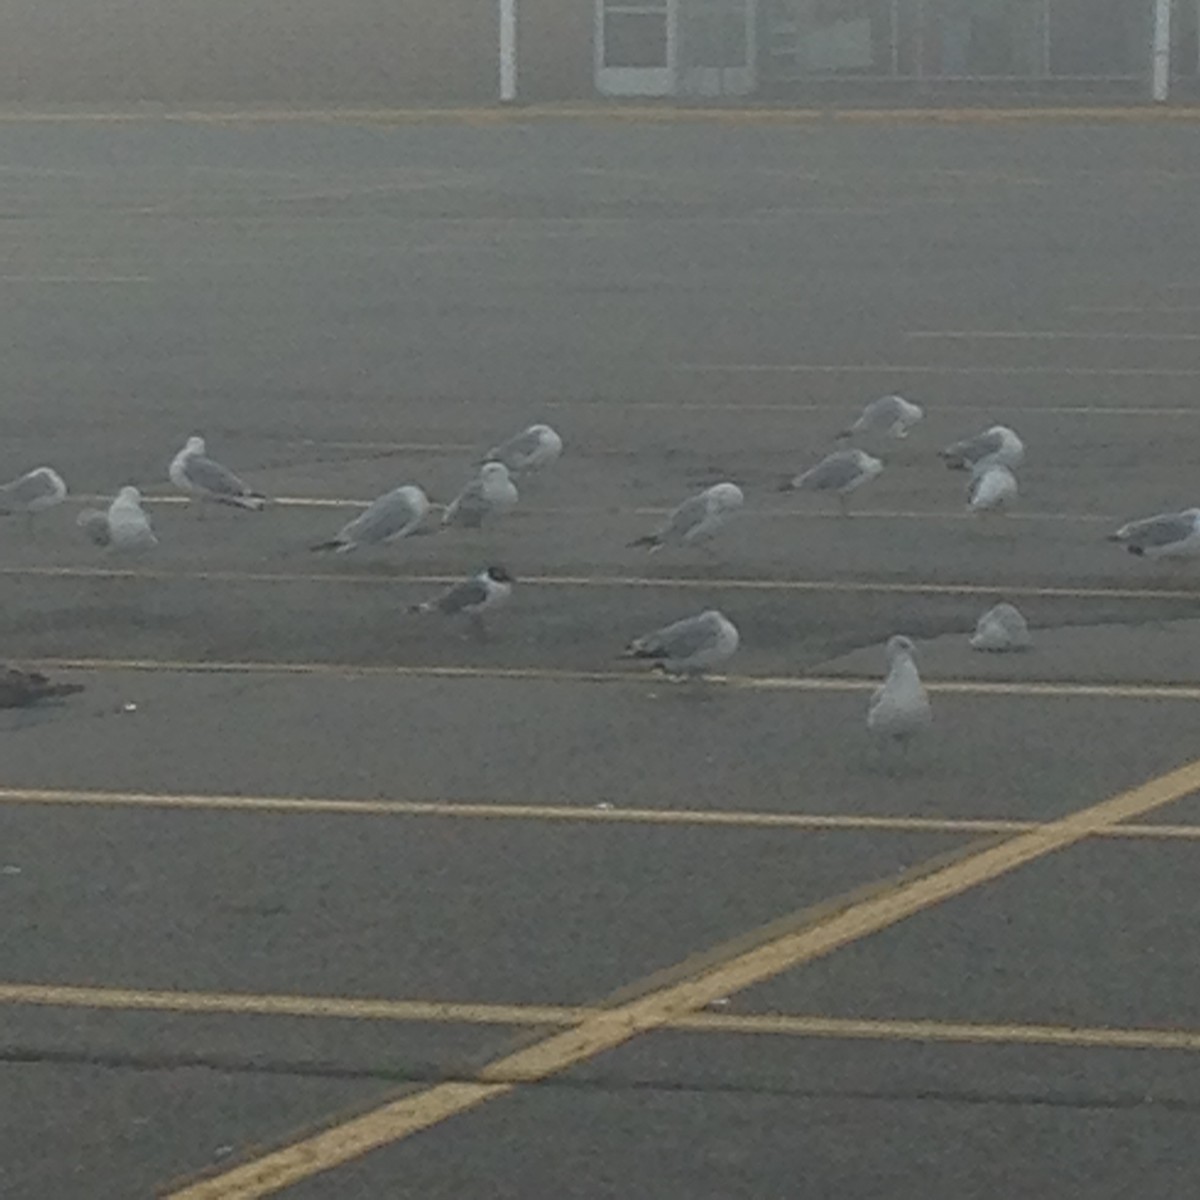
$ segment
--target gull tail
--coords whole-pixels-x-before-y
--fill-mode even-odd
[[[660,549],[662,545],[662,541],[658,534],[648,534],[633,540],[627,544],[627,548],[647,548],[652,551]]]
[[[267,496],[257,493],[249,493],[239,496],[228,496],[218,497],[219,501],[237,507],[252,511],[262,511],[267,506]]]
[[[355,548],[355,543],[342,541],[337,538],[328,540],[308,546],[311,552],[327,552],[331,551],[339,553],[345,553]]]
[[[437,607],[436,601],[428,601],[410,605],[407,611],[412,614],[427,614],[435,611]]]
[[[788,477],[779,481],[776,490],[780,492],[790,492],[797,489],[794,477]]]

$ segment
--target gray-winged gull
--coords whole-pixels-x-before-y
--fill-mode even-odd
[[[1187,558],[1200,554],[1200,509],[1193,508],[1174,513],[1166,513],[1127,523],[1110,535],[1108,540],[1123,544],[1131,554],[1151,558]]]
[[[158,540],[154,534],[148,517],[141,505],[141,493],[136,487],[127,486],[121,488],[107,510],[108,544],[113,552],[135,552],[150,549],[157,545]]]
[[[739,634],[732,622],[717,610],[707,610],[701,614],[681,620],[632,640],[623,656],[656,660],[656,665],[670,675],[698,676],[732,656],[739,644]]]
[[[666,521],[654,532],[629,542],[630,547],[647,547],[654,552],[668,545],[686,546],[706,543],[744,504],[744,495],[738,485],[722,481],[687,499],[671,512]]]
[[[67,487],[61,476],[51,468],[43,466],[34,469],[0,487],[0,514],[8,515],[19,513],[31,518],[35,514],[62,503],[67,495]]]
[[[169,479],[178,489],[196,498],[258,511],[265,507],[267,497],[254,491],[236,475],[207,455],[205,440],[199,436],[192,436],[171,462],[169,469]]]
[[[460,525],[469,528],[479,528],[486,517],[499,516],[511,510],[518,502],[518,491],[510,476],[509,470],[502,462],[488,461],[481,466],[476,477],[470,481],[445,510],[442,519],[442,526]]]
[[[970,647],[978,651],[1001,652],[1024,650],[1031,646],[1031,638],[1026,619],[1015,606],[1003,602],[996,605],[980,616],[974,633],[969,640]]]
[[[485,613],[504,605],[511,597],[515,578],[501,565],[491,565],[466,580],[455,585],[441,595],[431,600],[412,606],[411,611],[417,613],[436,613],[446,616],[465,615],[480,634],[484,632],[483,618]]]
[[[973,469],[987,462],[993,462],[1011,469],[1020,465],[1025,457],[1024,443],[1012,429],[1001,425],[996,425],[974,436],[952,444],[940,450],[939,454],[951,469]]]
[[[1015,476],[1009,468],[992,460],[986,460],[973,469],[967,491],[968,507],[972,512],[983,513],[1003,510],[1018,496],[1018,484]]]
[[[500,461],[514,474],[537,469],[555,462],[562,453],[563,445],[561,437],[553,428],[545,424],[533,424],[521,432],[489,450],[482,461]]]
[[[932,718],[930,704],[914,660],[915,646],[907,636],[898,635],[890,638],[885,647],[889,669],[883,684],[873,693],[868,706],[867,729],[878,738],[904,745],[930,726]]]
[[[845,449],[831,453],[813,467],[780,484],[780,491],[804,490],[821,491],[834,491],[837,495],[842,514],[848,514],[848,498],[851,493],[874,479],[883,469],[882,461],[858,449]]]
[[[892,393],[868,403],[856,421],[837,435],[842,439],[859,435],[881,435],[901,439],[907,437],[911,428],[924,417],[923,407]]]
[[[429,502],[423,490],[416,485],[403,485],[378,497],[358,516],[349,522],[331,539],[312,546],[313,551],[333,550],[339,553],[345,553],[363,546],[386,544],[402,539],[415,531],[421,524],[429,509]]]

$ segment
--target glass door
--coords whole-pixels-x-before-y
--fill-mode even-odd
[[[597,26],[595,44],[596,90],[609,95],[646,96],[669,96],[675,92],[677,24],[677,0],[597,0]]]
[[[753,92],[756,86],[756,0],[680,0],[678,65],[679,91],[684,94],[705,96],[744,95]]]

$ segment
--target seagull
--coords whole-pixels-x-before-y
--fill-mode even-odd
[[[81,511],[76,518],[76,524],[95,545],[106,547],[111,544],[111,537],[108,514],[107,510],[88,508]]]
[[[731,482],[722,482],[690,497],[677,507],[655,532],[641,537],[629,543],[629,547],[647,547],[653,554],[665,545],[684,545],[703,544],[721,528],[744,503],[743,491]]]
[[[1131,554],[1151,558],[1185,558],[1200,555],[1200,509],[1193,508],[1174,513],[1166,513],[1127,523],[1108,537],[1108,540],[1123,544]]]
[[[489,450],[483,460],[501,462],[514,474],[539,469],[556,461],[562,452],[563,443],[559,434],[547,424],[533,424],[521,432]]]
[[[732,622],[717,610],[707,610],[701,614],[681,620],[633,640],[624,652],[623,657],[656,659],[656,667],[673,676],[696,677],[732,656],[739,644],[739,634]]]
[[[469,528],[480,528],[486,516],[504,514],[513,508],[518,500],[518,492],[510,477],[509,469],[502,462],[488,461],[481,466],[478,474],[447,507],[442,518],[443,528],[456,524]]]
[[[62,503],[67,495],[67,487],[61,476],[50,467],[39,467],[0,487],[0,514],[5,515],[24,513],[31,525],[34,514]]]
[[[838,434],[838,438],[848,438],[860,434],[878,434],[900,439],[906,438],[911,428],[923,418],[925,410],[919,405],[911,402],[898,395],[893,394],[884,396],[867,404],[859,418],[852,424]]]
[[[317,544],[310,548],[315,551],[333,550],[339,553],[345,553],[363,546],[386,544],[402,539],[415,531],[421,524],[429,509],[429,501],[423,490],[416,485],[404,485],[376,498],[362,513],[343,527],[334,538]]]
[[[1032,643],[1026,620],[1016,607],[1007,603],[999,603],[979,617],[974,634],[969,639],[970,646],[975,650],[997,652],[1017,651],[1027,649]]]
[[[151,549],[159,543],[154,534],[148,517],[141,505],[141,493],[137,487],[126,486],[121,488],[109,507],[106,516],[109,548],[115,552],[135,552]]]
[[[985,463],[994,463],[1011,469],[1020,465],[1025,458],[1025,447],[1018,435],[1008,427],[996,425],[975,436],[952,444],[939,451],[939,455],[951,469],[968,469],[980,467]]]
[[[60,698],[82,692],[85,688],[80,684],[51,682],[45,675],[0,664],[0,708],[30,707],[43,700]]]
[[[180,490],[197,498],[257,511],[265,507],[266,497],[260,493],[253,492],[243,481],[223,466],[207,456],[205,439],[193,435],[170,463],[169,480]]]
[[[482,618],[486,612],[504,605],[510,598],[515,580],[504,566],[492,565],[454,586],[437,598],[411,607],[410,611],[417,613],[439,613],[444,616],[466,615],[479,635],[486,633]]]
[[[1018,495],[1017,479],[1009,468],[993,460],[985,460],[973,469],[967,492],[969,510],[976,513],[1003,511]]]
[[[873,694],[868,706],[867,728],[876,737],[904,747],[910,740],[929,727],[932,717],[929,701],[914,660],[915,646],[909,638],[900,635],[889,638],[886,648],[889,671],[883,683]]]
[[[836,491],[842,515],[848,515],[848,498],[849,494],[875,478],[883,469],[882,461],[857,449],[846,449],[831,453],[810,469],[782,483],[778,490],[785,491],[797,490]]]

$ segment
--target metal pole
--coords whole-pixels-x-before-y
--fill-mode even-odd
[[[499,98],[502,103],[510,103],[515,101],[517,97],[518,64],[517,59],[517,0],[499,0]]]
[[[1152,53],[1152,100],[1157,103],[1166,103],[1169,94],[1171,37],[1171,14],[1172,0],[1155,0]]]

